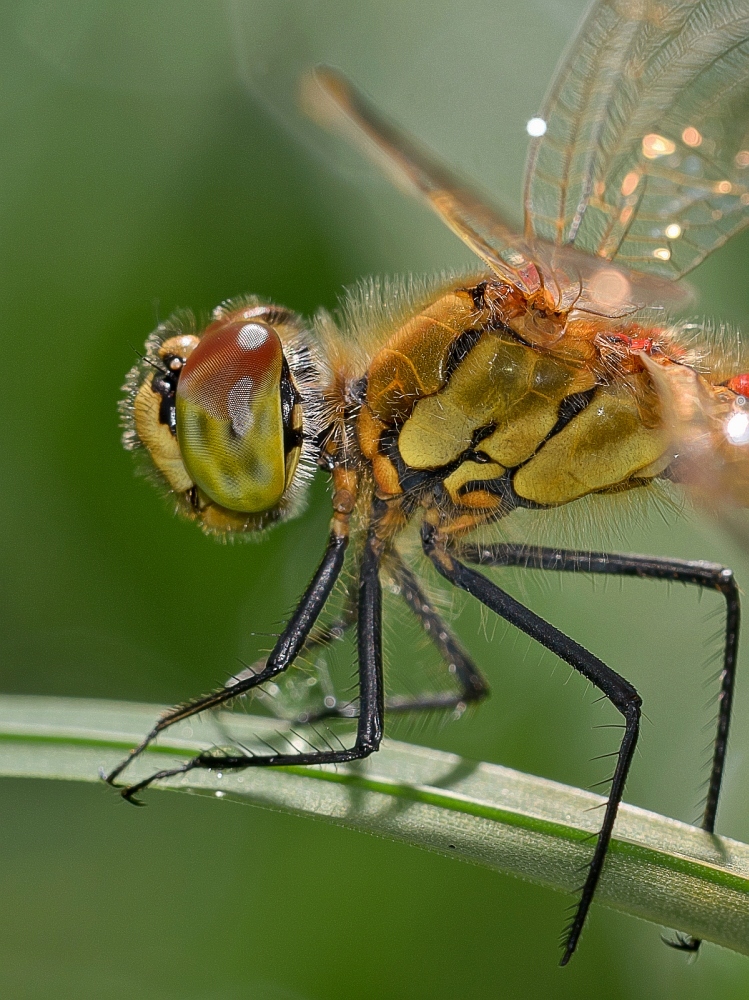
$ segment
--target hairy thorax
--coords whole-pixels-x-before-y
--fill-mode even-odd
[[[530,344],[518,331],[519,304],[505,284],[484,281],[473,285],[456,284],[445,289],[394,328],[371,358],[362,386],[355,426],[361,455],[370,466],[378,498],[410,509],[426,497],[466,527],[501,516],[518,506],[543,507],[563,504],[590,493],[644,485],[668,466],[671,456],[652,380],[637,354],[642,349],[640,327],[630,324],[612,331],[601,322],[569,322],[544,344]]]

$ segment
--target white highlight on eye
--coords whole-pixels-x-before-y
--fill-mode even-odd
[[[749,415],[742,412],[736,412],[730,417],[725,426],[725,432],[726,436],[731,443],[737,445],[742,445],[749,442]]]
[[[677,223],[672,223],[667,226],[665,230],[665,235],[670,239],[676,239],[680,237],[682,233],[682,227]]]
[[[246,323],[239,331],[237,337],[237,342],[240,348],[244,350],[251,350],[256,349],[267,341],[269,334],[268,328],[258,323]]]
[[[232,428],[237,436],[244,438],[254,425],[254,416],[251,410],[250,402],[254,389],[254,382],[251,376],[246,376],[239,379],[227,394],[227,409],[230,417]]]
[[[542,117],[533,117],[526,123],[526,132],[532,137],[541,137],[547,132],[547,123]]]

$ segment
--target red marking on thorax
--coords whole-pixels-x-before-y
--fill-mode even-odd
[[[643,352],[649,355],[653,352],[655,341],[653,337],[648,336],[632,337],[626,334],[620,333],[610,335],[606,338],[609,342],[619,344],[627,351],[631,353]]]
[[[738,395],[749,396],[749,373],[744,373],[732,377],[724,383],[729,389]]]
[[[652,353],[654,342],[652,338],[632,338],[629,342],[628,347],[631,352],[641,351],[648,354]]]

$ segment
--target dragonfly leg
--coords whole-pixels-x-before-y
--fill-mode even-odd
[[[148,747],[159,734],[174,724],[209,709],[214,708],[267,681],[286,669],[300,652],[314,624],[330,594],[342,569],[348,538],[345,533],[332,531],[323,559],[290,619],[261,671],[229,684],[208,695],[194,700],[176,708],[163,715],[141,743],[115,768],[106,777],[106,781],[112,785],[125,768]],[[131,797],[127,788],[122,793],[127,798]]]
[[[123,797],[130,799],[154,781],[198,769],[225,770],[246,768],[252,766],[272,766],[343,763],[362,758],[379,749],[383,733],[384,706],[382,669],[381,596],[379,565],[381,554],[381,544],[372,531],[365,545],[360,571],[357,628],[358,635],[359,695],[360,708],[356,740],[353,747],[349,748],[319,750],[315,748],[308,752],[273,752],[269,754],[216,754],[208,752],[200,753],[179,767],[162,770],[123,790]],[[302,602],[307,598],[320,574],[319,569]],[[303,643],[303,636],[297,642],[296,653]],[[334,582],[334,575],[327,589],[327,597]],[[298,617],[302,604],[292,618],[292,622]],[[321,605],[315,611],[315,618],[321,609]]]
[[[396,581],[400,586],[403,598],[434,644],[457,682],[459,690],[454,693],[435,694],[412,698],[390,698],[386,703],[387,711],[403,713],[421,710],[454,709],[471,702],[478,702],[489,695],[489,685],[476,666],[462,648],[442,619],[431,605],[421,589],[414,575],[394,551],[389,558],[389,566]]]
[[[308,656],[316,651],[323,650],[344,637],[349,628],[356,623],[356,606],[355,601],[350,607],[346,607],[338,618],[326,625],[314,629],[300,651],[300,656]],[[336,708],[322,710],[318,713],[305,713],[301,715],[290,715],[276,709],[272,703],[267,705],[275,717],[288,722],[298,722],[302,724],[330,717],[351,717],[350,713],[346,715]],[[236,685],[246,678],[260,674],[266,667],[268,657],[264,657],[245,667],[226,682],[227,687]]]
[[[458,690],[453,692],[427,693],[415,697],[395,696],[385,699],[385,712],[403,714],[420,711],[454,710],[479,701],[489,695],[489,685],[471,659],[463,649],[444,621],[431,605],[421,589],[415,576],[407,567],[395,550],[391,549],[387,555],[387,567],[394,581],[400,588],[401,595],[408,606],[434,644],[457,683]],[[328,718],[350,718],[350,703],[345,706],[335,706],[304,717],[303,722],[312,723]]]
[[[632,685],[583,647],[527,608],[481,574],[471,569],[452,555],[439,536],[437,528],[427,518],[422,525],[422,543],[425,552],[441,575],[452,584],[472,595],[487,607],[561,658],[594,684],[612,703],[623,716],[625,726],[601,828],[576,910],[567,932],[561,964],[565,966],[574,952],[598,883],[627,776],[633,757],[638,737],[641,711],[641,699]]]
[[[740,605],[738,589],[732,570],[719,564],[643,555],[571,550],[501,543],[494,545],[474,545],[461,547],[458,554],[468,562],[494,566],[514,566],[522,568],[638,577],[642,579],[663,580],[712,589],[723,595],[726,603],[726,618],[722,668],[720,678],[717,727],[710,776],[701,825],[709,834],[714,832],[718,803],[725,765],[736,673],[740,619]],[[695,952],[701,943],[697,938],[679,935],[675,941],[665,941],[672,947]]]

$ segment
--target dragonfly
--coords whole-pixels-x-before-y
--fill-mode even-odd
[[[671,318],[691,294],[680,279],[749,221],[749,3],[724,0],[598,0],[583,21],[530,131],[521,234],[485,198],[383,115],[342,73],[319,67],[301,83],[302,104],[312,119],[354,143],[404,190],[425,202],[476,255],[475,270],[467,275],[393,285],[383,300],[355,291],[338,317],[322,311],[308,321],[283,307],[251,296],[222,303],[202,328],[185,312],[159,325],[127,380],[123,405],[125,447],[142,452],[179,512],[219,539],[255,536],[300,513],[312,474],[322,468],[330,477],[331,520],[324,556],[269,655],[219,688],[165,713],[106,780],[115,786],[130,763],[170,726],[265,686],[312,649],[327,647],[348,628],[355,633],[359,694],[344,709],[333,700],[303,720],[314,728],[301,746],[210,749],[121,789],[131,802],[152,782],[193,770],[349,763],[379,750],[388,713],[461,709],[486,697],[489,685],[427,593],[414,552],[437,576],[540,644],[585,677],[622,715],[622,734],[601,825],[563,946],[562,965],[573,955],[594,898],[638,738],[642,698],[621,674],[497,585],[484,570],[500,567],[674,581],[722,594],[726,610],[717,725],[702,828],[714,832],[730,727],[740,616],[738,589],[731,568],[707,562],[507,542],[501,528],[512,512],[571,508],[590,495],[646,494],[683,486],[715,511],[746,507],[749,500],[749,363],[738,335],[717,335],[708,324]],[[390,585],[436,647],[456,690],[387,699],[383,681],[383,581]],[[356,717],[354,742],[330,742],[314,725],[339,716]],[[345,595],[339,616],[323,625],[335,592]],[[701,941],[680,934],[673,946],[695,952]]]

